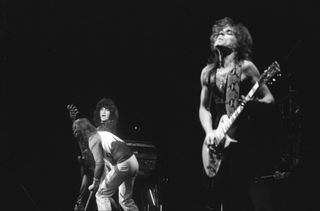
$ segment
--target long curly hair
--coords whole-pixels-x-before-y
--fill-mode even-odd
[[[119,118],[119,112],[117,107],[114,101],[110,98],[102,98],[96,105],[96,107],[93,113],[93,119],[95,126],[99,128],[102,124],[100,117],[100,109],[103,107],[109,110],[110,110],[110,114],[109,118],[104,124],[104,126],[108,127],[105,129],[108,130],[110,132],[114,132],[116,131]]]
[[[216,49],[214,46],[214,44],[221,30],[222,30],[226,27],[229,26],[233,28],[235,32],[235,36],[237,40],[237,46],[235,50],[236,50],[237,54],[237,60],[243,60],[245,59],[250,60],[251,58],[253,40],[247,28],[241,23],[236,23],[233,19],[229,17],[225,17],[225,18],[217,20],[213,26],[212,27],[212,32],[210,38],[210,46],[211,50],[213,53],[209,59],[209,63],[213,63],[216,61],[217,53]]]
[[[96,132],[96,128],[92,125],[88,119],[84,118],[79,118],[73,122],[73,126],[74,130],[76,130],[82,136],[81,140],[87,140],[89,137],[90,133]]]

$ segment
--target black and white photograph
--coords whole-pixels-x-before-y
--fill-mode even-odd
[[[317,133],[319,52],[318,15],[320,7],[317,1],[288,0],[280,1],[220,1],[216,0],[192,1],[179,0],[163,1],[144,1],[0,0],[0,71],[1,157],[1,210],[16,211],[186,211],[314,211],[320,209],[318,201],[317,150]]]

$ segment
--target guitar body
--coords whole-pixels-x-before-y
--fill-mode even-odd
[[[207,176],[211,178],[215,176],[217,173],[220,167],[221,163],[223,159],[223,149],[229,146],[231,142],[236,142],[236,141],[232,139],[227,135],[226,134],[226,128],[230,122],[228,116],[226,115],[222,115],[219,121],[219,124],[216,130],[218,138],[216,136],[215,141],[219,144],[216,146],[213,144],[209,144],[204,140],[202,147],[202,159],[203,167]]]
[[[222,157],[221,157],[215,153],[212,149],[209,148],[207,143],[204,140],[202,148],[202,158],[203,168],[207,176],[210,178],[214,177],[217,173],[220,167],[222,161]]]

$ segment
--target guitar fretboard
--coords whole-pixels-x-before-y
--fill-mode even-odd
[[[226,123],[225,131],[222,132],[226,133],[237,118],[242,111],[244,107],[245,104],[240,104],[237,108],[232,114],[229,118],[229,120],[227,124]],[[256,91],[259,87],[259,82],[256,82],[254,86],[251,89],[247,95],[246,98],[248,100],[252,99],[253,96]]]

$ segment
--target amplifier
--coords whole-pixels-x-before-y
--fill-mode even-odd
[[[139,169],[138,176],[150,176],[156,168],[157,155],[156,150],[156,146],[153,144],[149,142],[132,140],[125,140],[127,144],[136,156],[139,163]]]

